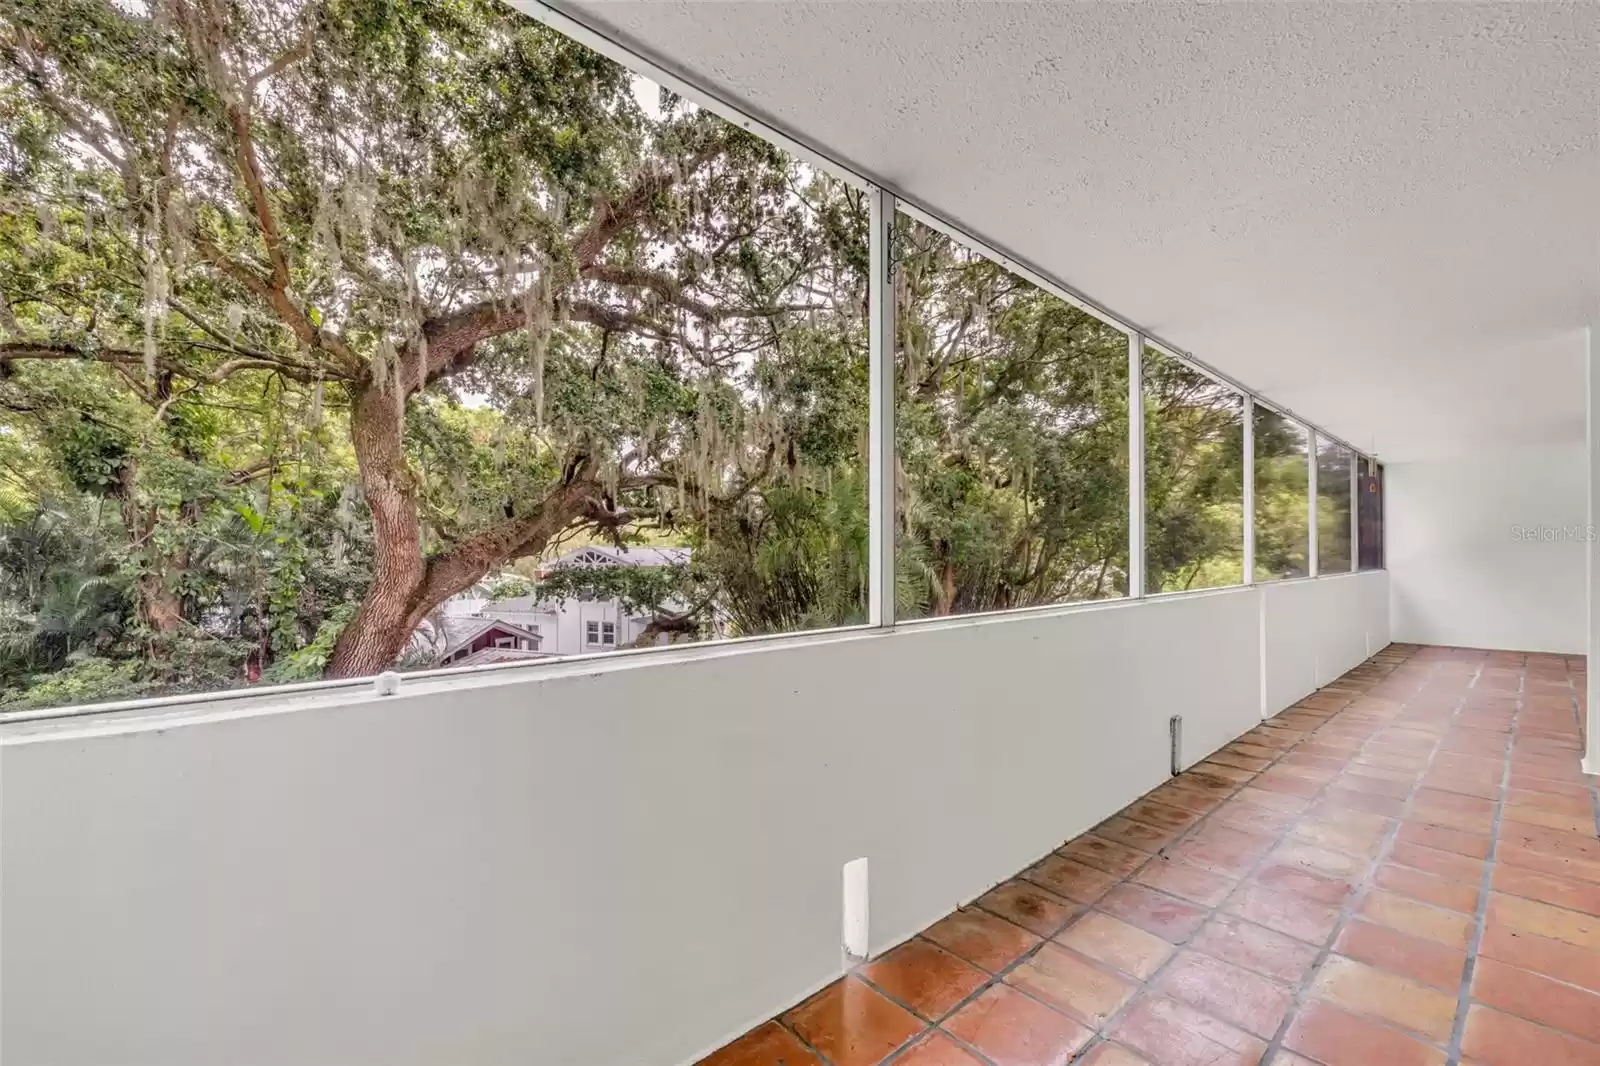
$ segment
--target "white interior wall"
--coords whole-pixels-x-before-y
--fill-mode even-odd
[[[1308,666],[1326,681],[1386,642],[1388,577],[1380,572],[1271,586],[706,651],[686,661],[672,652],[406,684],[388,699],[340,692],[295,704],[0,728],[1,1060],[62,1066],[512,1063],[624,1066],[686,1063],[839,974],[841,867],[859,856],[871,860],[871,945],[880,952],[1160,783],[1168,775],[1168,716],[1185,715],[1186,761],[1193,762],[1256,723],[1264,695],[1302,691]]]
[[[1391,574],[1393,630],[1395,640],[1417,643],[1582,654],[1586,646],[1585,539],[1589,534],[1587,511],[1587,458],[1583,446],[1555,449],[1504,450],[1439,462],[1385,464],[1386,562]]]
[[[1361,580],[1275,582],[1262,586],[1262,660],[1263,664],[1262,703],[1263,715],[1271,715],[1323,686],[1389,643],[1390,615],[1387,599],[1372,596],[1372,582]]]

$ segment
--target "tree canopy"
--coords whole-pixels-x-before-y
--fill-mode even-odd
[[[0,675],[6,707],[377,671],[394,664],[439,604],[520,560],[538,560],[583,540],[692,546],[686,567],[589,569],[546,576],[542,595],[616,597],[652,617],[649,638],[695,639],[862,622],[867,581],[867,210],[859,192],[493,0],[0,0]],[[1118,595],[1126,586],[1127,354],[1122,333],[905,217],[897,224],[898,596],[904,614],[943,614]],[[1150,555],[1165,584],[1221,583],[1237,565],[1239,446],[1216,388],[1172,372],[1147,375],[1146,418],[1154,479]]]

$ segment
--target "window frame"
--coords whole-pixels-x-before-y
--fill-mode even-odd
[[[947,220],[933,209],[870,174],[849,165],[806,137],[758,118],[708,84],[683,75],[581,12],[561,13],[539,2],[518,7],[527,16],[790,154],[794,158],[866,194],[869,214],[867,327],[869,343],[868,453],[867,457],[869,528],[868,619],[865,624],[802,632],[766,634],[705,642],[705,653],[733,644],[781,640],[827,639],[839,633],[960,622],[1043,611],[1075,611],[1114,608],[1149,597],[1214,595],[1262,583],[1256,576],[1254,414],[1258,404],[1301,426],[1308,438],[1308,576],[1272,580],[1315,580],[1346,575],[1318,573],[1316,535],[1316,442],[1322,438],[1347,449],[1351,458],[1351,574],[1387,571],[1387,518],[1381,500],[1378,522],[1379,566],[1362,570],[1357,491],[1362,463],[1374,463],[1382,497],[1384,468],[1375,453],[1364,451],[1277,403],[1014,254]],[[1146,588],[1145,467],[1142,408],[1129,403],[1128,585],[1124,599],[1082,601],[1002,609],[948,617],[896,620],[894,608],[895,330],[895,260],[892,231],[897,212],[941,232],[1042,291],[1084,311],[1129,337],[1129,396],[1142,395],[1142,352],[1147,345],[1240,395],[1244,430],[1243,585],[1150,594]],[[0,723],[236,699],[372,685],[372,677],[327,680],[44,709],[0,715]],[[587,622],[584,646],[593,649],[617,648],[616,622],[608,645],[600,622]],[[443,667],[416,672],[417,677],[511,667],[528,670],[541,664],[527,661],[503,666]],[[652,648],[622,649],[627,654],[649,654]]]

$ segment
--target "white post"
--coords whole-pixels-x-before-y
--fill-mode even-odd
[[[1308,445],[1307,461],[1308,467],[1308,576],[1314,578],[1319,575],[1318,558],[1318,474],[1317,466],[1318,435],[1312,427],[1302,424]]]
[[[1586,328],[1586,435],[1588,467],[1586,550],[1587,633],[1586,646],[1587,670],[1585,732],[1585,753],[1581,768],[1588,774],[1600,774],[1600,566],[1594,534],[1600,502],[1600,423],[1600,365],[1600,344],[1597,340],[1595,325]]]
[[[1243,476],[1244,480],[1243,511],[1243,583],[1249,585],[1254,583],[1255,551],[1254,512],[1255,508],[1254,401],[1252,396],[1245,394],[1242,398],[1243,420]]]
[[[843,868],[842,887],[842,945],[845,969],[865,961],[870,953],[870,899],[868,858],[862,857],[846,863]]]
[[[1146,593],[1145,564],[1145,425],[1142,380],[1142,361],[1144,337],[1135,331],[1128,335],[1128,548],[1128,597],[1141,599]]]
[[[895,620],[894,532],[896,527],[895,500],[895,305],[894,265],[891,259],[891,239],[895,216],[895,198],[885,190],[873,188],[869,190],[869,280],[868,291],[869,375],[869,584],[868,621],[873,626],[892,627]]]

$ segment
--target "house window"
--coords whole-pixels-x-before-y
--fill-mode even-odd
[[[600,642],[600,623],[593,621],[586,623],[586,643],[591,646],[597,646]]]
[[[516,638],[508,636],[503,636],[494,638],[494,647],[499,648],[512,648],[516,647]]]
[[[601,643],[605,645],[615,646],[616,642],[615,624],[610,622],[606,622],[601,625],[602,635]]]

